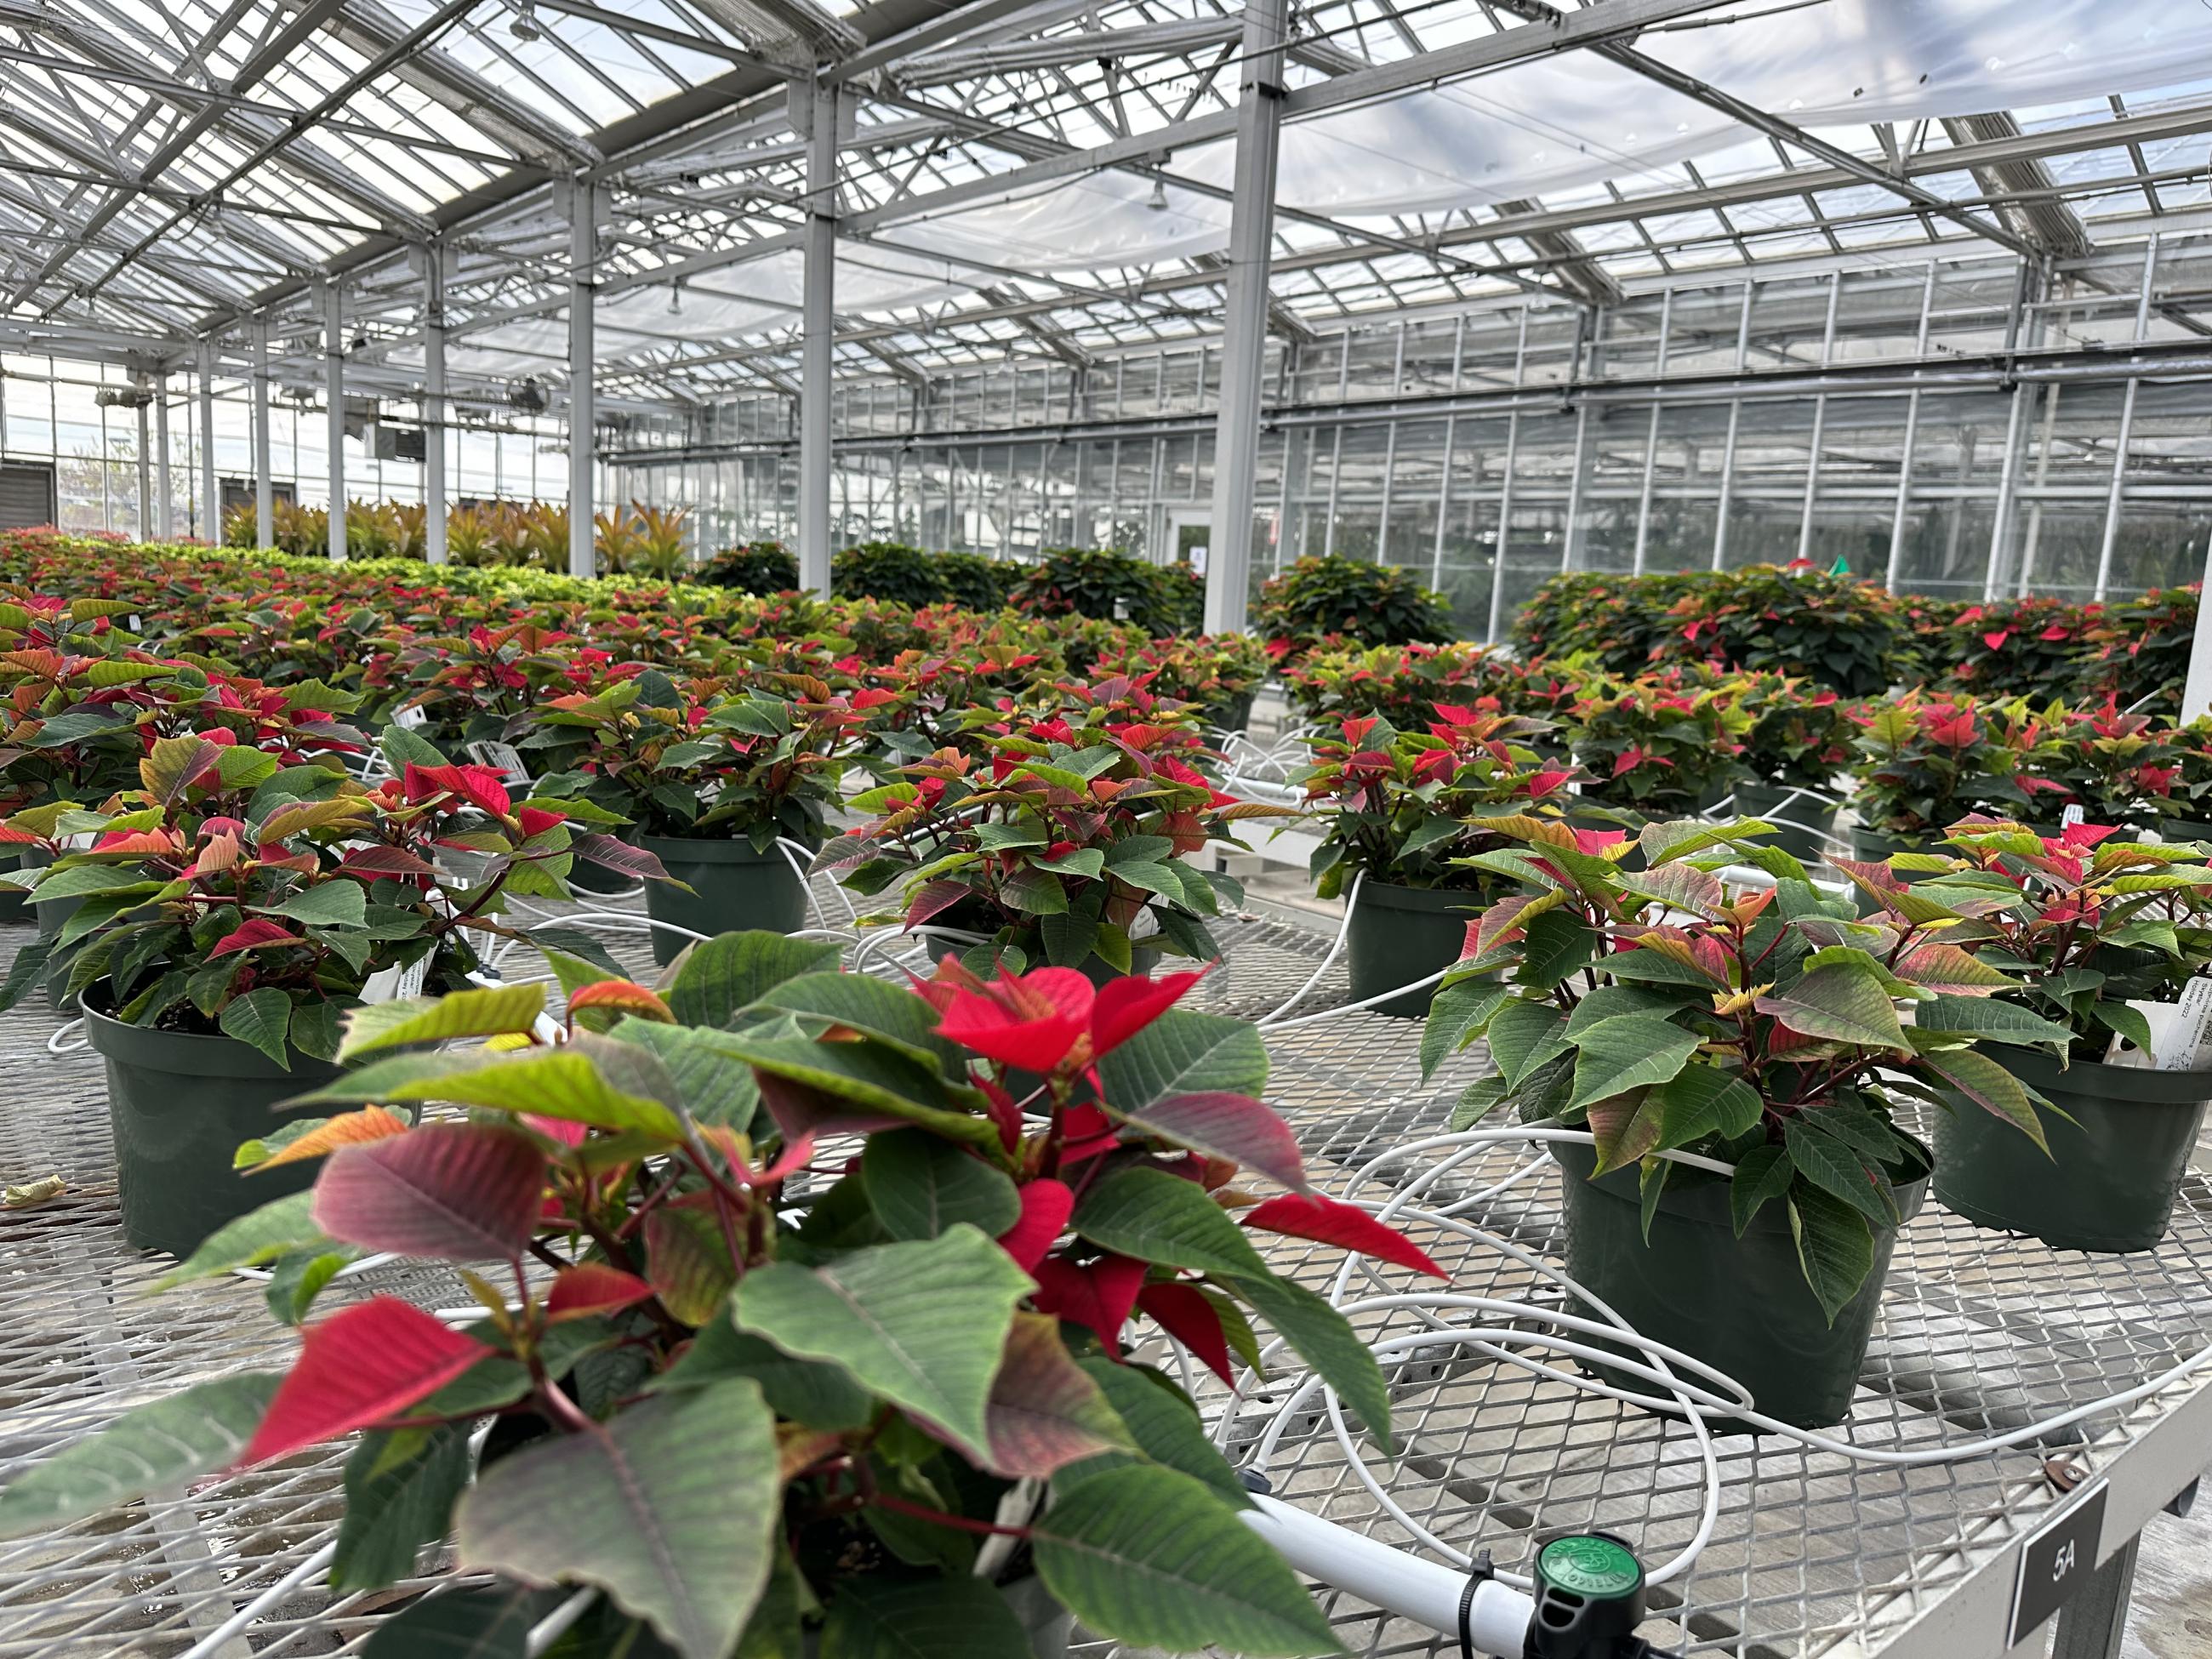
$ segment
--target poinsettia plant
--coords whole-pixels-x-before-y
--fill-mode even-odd
[[[1743,773],[1737,758],[1752,720],[1733,696],[1734,684],[1719,676],[1670,669],[1632,681],[1600,680],[1585,687],[1564,715],[1574,758],[1589,776],[1583,793],[1599,804],[1653,818],[1692,812]]]
[[[1066,969],[981,979],[951,963],[914,988],[835,971],[836,948],[755,933],[701,944],[653,987],[571,976],[563,1042],[539,1040],[544,988],[520,984],[357,1010],[341,1050],[358,1067],[297,1103],[335,1109],[248,1152],[262,1164],[324,1158],[312,1192],[278,1200],[210,1238],[168,1283],[273,1261],[302,1341],[288,1370],[222,1376],[133,1412],[0,1493],[0,1534],[51,1528],[154,1486],[200,1480],[357,1432],[331,1575],[340,1589],[374,1593],[412,1573],[418,1550],[449,1537],[461,1569],[494,1579],[400,1611],[381,1639],[467,1644],[583,1586],[599,1594],[571,1638],[585,1653],[684,1655],[878,1651],[895,1628],[902,1651],[965,1659],[1028,1659],[1018,1601],[1039,1587],[1091,1632],[1153,1650],[1289,1655],[1338,1651],[1330,1627],[1290,1570],[1238,1516],[1250,1501],[1163,1358],[1167,1337],[1224,1379],[1257,1364],[1261,1321],[1387,1445],[1390,1402],[1377,1363],[1340,1313],[1267,1265],[1270,1237],[1319,1242],[1422,1274],[1439,1270],[1411,1240],[1311,1188],[1290,1128],[1265,1104],[1265,1049],[1249,1025],[1176,1007],[1197,975],[1092,985]],[[459,1269],[483,1307],[473,1320],[374,1294],[315,1318],[331,1267],[371,1249]],[[388,1103],[465,1103],[473,1115],[409,1126]],[[1201,1055],[1206,1090],[1179,1091]]]
[[[1850,706],[1832,689],[1814,690],[1801,679],[1773,672],[1745,676],[1737,692],[1738,705],[1751,718],[1739,759],[1755,780],[1771,785],[1826,792],[1833,788],[1836,775],[1851,758],[1857,730],[1850,717]]]
[[[2123,827],[2076,822],[2049,836],[2005,820],[1974,815],[1954,825],[1931,854],[1844,868],[1891,919],[1944,927],[1943,937],[2008,976],[2001,1000],[1981,1012],[1991,1028],[1985,1035],[2027,1030],[2079,1060],[2105,1060],[2117,1036],[2146,1051],[2154,1048],[2152,1026],[2134,1002],[2172,1002],[2190,980],[2212,968],[2212,870],[2202,845],[2135,841]]]
[[[2034,765],[2038,750],[2052,739],[2049,725],[2021,702],[1982,702],[1967,695],[1915,692],[1850,713],[1857,726],[1856,801],[1860,819],[1887,836],[1933,840],[1951,823],[1987,807],[2059,813],[2064,787],[2038,775]]]
[[[2175,816],[2174,793],[2182,778],[2182,755],[2173,727],[2144,714],[2123,713],[2109,696],[2100,705],[2068,706],[2055,702],[2041,712],[2051,738],[2029,753],[2022,781],[2033,781],[2039,819],[2078,805],[2087,822],[2143,829]]]
[[[682,684],[656,670],[549,700],[532,717],[536,728],[518,747],[547,754],[550,769],[538,785],[546,793],[585,798],[652,836],[746,838],[763,852],[782,836],[812,846],[823,839],[826,811],[839,801],[843,772],[857,757],[869,707],[890,693],[840,695],[820,680],[800,675],[769,676],[769,684],[735,691],[708,681]]]
[[[899,908],[873,920],[956,928],[981,936],[976,958],[1079,968],[1095,958],[1103,970],[1129,972],[1139,948],[1206,961],[1219,954],[1205,922],[1242,899],[1242,886],[1228,875],[1200,870],[1181,858],[1218,842],[1236,845],[1231,824],[1247,818],[1290,816],[1289,809],[1239,801],[1214,789],[1192,763],[1204,754],[1190,722],[1123,718],[1152,706],[1143,689],[1111,678],[1089,687],[1066,687],[1067,705],[1048,716],[1009,711],[996,720],[983,758],[951,748],[902,769],[899,780],[854,797],[852,809],[872,816],[825,847],[817,863],[853,890],[871,896],[896,889]]]
[[[1490,817],[1561,811],[1578,775],[1572,766],[1545,762],[1527,743],[1549,729],[1541,722],[1443,703],[1425,731],[1401,731],[1378,717],[1346,718],[1308,739],[1314,763],[1296,781],[1304,790],[1306,811],[1320,820],[1322,836],[1311,868],[1322,898],[1338,897],[1355,871],[1364,871],[1369,880],[1409,887],[1485,892],[1504,883],[1499,874],[1466,861],[1474,854],[1511,844],[1486,824]]]
[[[23,945],[0,992],[0,1008],[11,1005],[38,975],[65,974],[68,990],[88,995],[101,1013],[129,1024],[243,1040],[289,1069],[292,1050],[326,1061],[336,1054],[340,1019],[375,976],[420,965],[428,985],[460,987],[479,962],[477,943],[488,934],[514,936],[498,919],[507,891],[567,897],[562,878],[574,856],[566,803],[513,802],[497,774],[482,766],[403,763],[401,773],[373,788],[352,778],[337,761],[286,763],[282,753],[232,740],[222,728],[156,739],[141,764],[141,787],[113,795],[98,811],[61,802],[20,812],[0,825],[0,843],[40,846],[52,862],[10,877],[38,904],[78,901],[52,939]],[[80,851],[63,842],[71,835],[89,841]]]
[[[2024,1086],[1972,1045],[1978,1040],[2054,1043],[2064,1034],[1988,1018],[1985,1000],[2014,981],[1949,939],[1950,917],[1923,913],[1906,897],[1880,919],[1858,921],[1848,902],[1819,895],[1794,857],[1761,842],[1758,822],[1649,823],[1635,841],[1531,818],[1492,821],[1522,846],[1477,859],[1522,888],[1485,909],[1470,933],[1470,952],[1440,988],[1423,1040],[1425,1068],[1483,1035],[1499,1073],[1472,1085],[1453,1121],[1463,1126],[1507,1103],[1526,1119],[1587,1127],[1596,1143],[1596,1175],[1638,1165],[1646,1224],[1667,1186],[1723,1179],[1657,1156],[1681,1149],[1729,1165],[1729,1198],[1738,1235],[1767,1203],[1786,1205],[1806,1279],[1832,1320],[1863,1285],[1875,1261],[1874,1229],[1897,1222],[1896,1184],[1926,1173],[1927,1152],[1893,1127],[1892,1100],[1950,1089],[2042,1139]],[[1719,872],[1739,863],[1761,866],[1776,878],[1771,887],[1731,891]],[[1646,870],[1624,867],[1631,848],[1643,852]]]

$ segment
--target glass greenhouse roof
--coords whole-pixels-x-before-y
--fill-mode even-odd
[[[363,389],[406,391],[420,375],[423,247],[446,249],[450,360],[457,382],[559,378],[565,369],[568,232],[561,181],[586,177],[602,190],[597,321],[601,382],[617,397],[680,406],[741,388],[787,387],[796,377],[807,163],[786,86],[794,72],[842,84],[854,112],[838,177],[840,364],[848,374],[904,379],[1013,354],[1080,364],[1218,330],[1242,57],[1240,11],[1209,0],[878,0],[859,6],[789,0],[0,0],[0,343],[168,363],[213,337],[234,354],[251,319],[269,323],[278,362],[321,351],[320,282],[338,273]],[[1378,0],[1291,5],[1270,326],[1290,339],[1366,313],[1552,299],[1595,307],[1638,292],[1809,264],[1860,270],[1997,250],[2089,269],[2110,246],[2209,222],[2205,136],[2212,128],[2212,9],[2158,0]]]

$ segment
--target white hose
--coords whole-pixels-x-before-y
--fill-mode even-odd
[[[1340,953],[1347,939],[1350,922],[1367,873],[1364,867],[1354,872],[1352,883],[1346,896],[1344,910],[1337,933],[1327,953],[1301,988],[1269,1015],[1255,1023],[1259,1029],[1265,1030],[1282,1023],[1287,1012],[1313,990]],[[1389,994],[1399,994],[1395,988]]]

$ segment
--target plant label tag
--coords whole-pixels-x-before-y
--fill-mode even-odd
[[[2062,829],[2082,823],[2085,820],[2084,809],[2079,802],[2068,805],[2063,811],[2061,823]]]
[[[501,771],[507,783],[526,787],[531,781],[531,775],[523,757],[513,745],[500,740],[486,740],[469,744],[469,751],[479,763]]]
[[[2088,1580],[2099,1564],[2107,1492],[2107,1481],[2100,1478],[2076,1492],[2021,1543],[2006,1647],[2014,1647],[2053,1614]]]
[[[134,634],[143,633],[143,620],[138,613],[131,613],[125,620],[125,630]]]
[[[2200,975],[2191,979],[2182,990],[2166,1030],[2158,1034],[2160,1039],[2154,1051],[2154,1065],[2158,1070],[2188,1069],[2198,1065],[2212,1022],[2212,979]]]
[[[372,1004],[410,999],[422,994],[434,952],[429,952],[413,964],[386,969],[369,976],[363,985],[361,995],[363,1002]]]
[[[394,717],[394,723],[402,728],[410,731],[419,729],[427,724],[428,718],[425,711],[420,705],[410,705],[398,710]]]

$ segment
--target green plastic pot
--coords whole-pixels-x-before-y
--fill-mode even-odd
[[[1828,853],[1822,836],[1832,834],[1838,808],[1781,785],[1747,782],[1735,790],[1735,811],[1741,817],[1767,818],[1778,812],[1791,822],[1778,824],[1771,841],[1805,863],[1824,861]]]
[[[44,902],[30,903],[31,896],[27,894],[24,900],[34,914],[40,939],[50,941],[58,939],[67,921],[85,902],[83,897],[63,898]],[[42,848],[32,848],[21,854],[21,866],[26,868],[42,868],[51,865],[55,860]]]
[[[1202,716],[1208,725],[1222,731],[1235,732],[1248,731],[1257,694],[1256,686],[1206,706]]]
[[[1802,1428],[1830,1427],[1847,1418],[1870,1338],[1898,1228],[1875,1228],[1874,1269],[1832,1324],[1802,1274],[1784,1203],[1770,1200],[1740,1239],[1733,1230],[1727,1182],[1677,1168],[1658,1202],[1647,1244],[1641,1231],[1638,1170],[1632,1165],[1590,1181],[1596,1152],[1586,1145],[1557,1144],[1549,1148],[1563,1170],[1567,1273],[1645,1336],[1697,1357],[1745,1384],[1760,1413]],[[1905,1221],[1918,1212],[1928,1189],[1926,1153],[1916,1145],[1917,1169],[1897,1172],[1896,1196]],[[1594,1367],[1605,1379],[1646,1395],[1659,1391],[1651,1382]],[[1720,1431],[1745,1427],[1730,1420]]]
[[[1468,927],[1486,903],[1481,894],[1466,890],[1410,888],[1369,879],[1361,884],[1350,919],[1346,944],[1352,1001],[1361,1001],[1425,979],[1461,959]],[[1373,1012],[1409,1018],[1425,1018],[1436,988],[1431,984],[1373,1005]]]
[[[1934,852],[1941,847],[1942,833],[1931,830],[1922,836],[1900,837],[1879,831],[1865,824],[1855,824],[1850,830],[1850,838],[1853,859],[1861,861],[1881,861],[1898,854]]]
[[[1957,1098],[1935,1122],[1936,1197],[1949,1210],[1982,1226],[2032,1236],[2057,1249],[2121,1254],[2153,1249],[2163,1239],[2212,1095],[2212,1071],[2159,1070],[2077,1060],[2063,1071],[2055,1058],[2039,1051],[1992,1044],[1980,1049],[2072,1118],[2039,1112],[2050,1147],[2048,1157],[2016,1127],[1969,1102]]]
[[[101,1012],[112,1004],[104,981],[87,994],[86,1033],[91,1047],[104,1058],[125,1236],[130,1245],[186,1257],[215,1230],[269,1201],[308,1188],[319,1166],[310,1161],[257,1175],[234,1170],[233,1157],[242,1142],[263,1137],[291,1118],[321,1115],[319,1108],[280,1113],[277,1103],[336,1079],[337,1067],[290,1049],[289,1072],[239,1039],[128,1025]]]
[[[689,892],[667,882],[646,883],[647,913],[653,919],[711,937],[731,932],[757,930],[788,933],[806,927],[809,890],[779,846],[757,852],[749,840],[647,836],[640,836],[639,846],[658,856],[670,876],[695,890]],[[653,929],[651,942],[655,962],[665,967],[693,941],[684,934]]]

